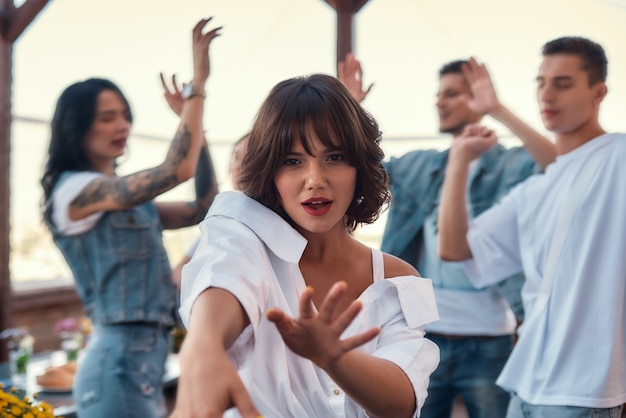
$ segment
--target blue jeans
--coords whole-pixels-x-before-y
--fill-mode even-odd
[[[169,350],[169,331],[162,327],[137,324],[121,324],[110,326],[94,326],[92,334],[74,381],[73,396],[79,418],[161,418],[167,414],[164,400],[162,379],[165,371],[165,364]]]
[[[480,337],[445,337],[427,334],[426,336],[438,345],[440,350],[440,362],[438,367],[430,377],[430,383],[428,389],[428,396],[421,411],[421,418],[450,418],[455,399],[459,394],[463,399],[470,418],[504,418],[510,398],[509,394],[497,386],[495,382],[509,356],[513,346],[513,339],[511,335],[488,338]]]
[[[537,405],[532,405],[525,402],[515,395],[513,395],[507,413],[506,418],[620,418],[622,413],[623,405],[610,408],[594,408],[567,406]]]

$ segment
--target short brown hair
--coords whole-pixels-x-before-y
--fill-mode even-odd
[[[352,231],[360,224],[374,222],[390,199],[387,174],[382,164],[384,154],[380,146],[381,133],[375,120],[351,95],[347,89],[333,76],[321,74],[314,74],[309,76],[292,78],[278,83],[272,90],[260,108],[250,133],[246,155],[243,160],[240,182],[243,192],[289,220],[281,207],[279,195],[274,183],[275,175],[292,149],[294,139],[299,139],[307,153],[312,154],[308,133],[310,128],[324,145],[332,146],[339,140],[339,147],[345,152],[348,163],[357,169],[355,194],[346,214],[346,226]]]
[[[597,43],[583,37],[569,36],[555,39],[546,43],[542,49],[542,56],[561,54],[577,55],[581,58],[582,64],[582,68],[588,75],[588,85],[592,86],[599,82],[606,82],[607,74],[608,61],[603,47]]]

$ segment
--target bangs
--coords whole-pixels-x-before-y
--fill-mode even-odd
[[[289,124],[290,128],[286,133],[287,137],[282,141],[286,146],[283,150],[286,154],[290,153],[296,140],[300,141],[307,154],[313,155],[312,142],[313,133],[324,146],[347,153],[346,158],[351,165],[355,164],[353,153],[349,152],[354,148],[353,133],[350,124],[345,123],[352,118],[347,114],[344,103],[332,100],[332,96],[321,97],[318,91],[311,89],[304,89],[287,104],[286,109],[291,109],[290,116],[291,120]]]

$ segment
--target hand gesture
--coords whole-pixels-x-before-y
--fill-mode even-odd
[[[235,406],[243,418],[257,418],[261,416],[255,407],[249,394],[239,376],[235,367],[222,350],[201,350],[190,340],[186,339],[182,347],[180,356],[181,366],[181,373],[179,377],[176,404],[170,418],[221,418],[226,410]]]
[[[194,80],[204,82],[208,79],[210,72],[210,63],[208,53],[209,45],[214,38],[220,35],[219,31],[223,28],[221,27],[215,28],[205,33],[202,32],[206,25],[212,18],[202,19],[195,25],[192,34],[192,43],[194,72]]]
[[[299,304],[300,308],[299,318],[291,318],[278,308],[270,309],[266,314],[267,318],[275,324],[285,343],[293,352],[312,361],[321,368],[327,370],[331,367],[347,352],[369,341],[378,335],[380,328],[373,328],[362,333],[343,340],[339,339],[341,335],[352,322],[362,308],[361,301],[356,301],[343,312],[336,314],[338,302],[344,294],[347,287],[344,281],[335,283],[326,296],[318,313],[315,312],[312,300],[312,289],[308,286],[301,295]]]
[[[478,124],[472,124],[465,127],[461,135],[454,138],[452,145],[453,152],[458,155],[459,151],[469,161],[479,157],[482,154],[490,149],[497,141],[497,137],[494,131],[488,128]]]
[[[484,64],[479,64],[474,57],[469,59],[468,63],[462,66],[462,70],[471,88],[473,97],[469,100],[468,105],[475,111],[481,114],[489,114],[502,106],[497,96],[488,71]]]
[[[165,80],[164,74],[160,72],[160,77],[162,86],[164,91],[164,96],[169,106],[176,115],[180,117],[182,111],[184,100],[182,96],[181,90],[176,80],[176,74],[172,75],[172,91],[168,86]]]
[[[355,99],[360,103],[362,102],[373,87],[373,83],[368,86],[367,90],[363,90],[363,72],[359,61],[355,57],[353,53],[347,53],[345,59],[346,60],[338,62],[338,79],[350,92]]]

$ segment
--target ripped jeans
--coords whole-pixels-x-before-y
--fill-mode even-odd
[[[164,327],[148,324],[134,323],[105,326],[94,326],[89,342],[74,380],[73,397],[79,418],[98,418],[102,417],[131,418],[162,418],[167,414],[163,393],[163,377],[165,370],[165,365],[170,345],[170,331]]]

